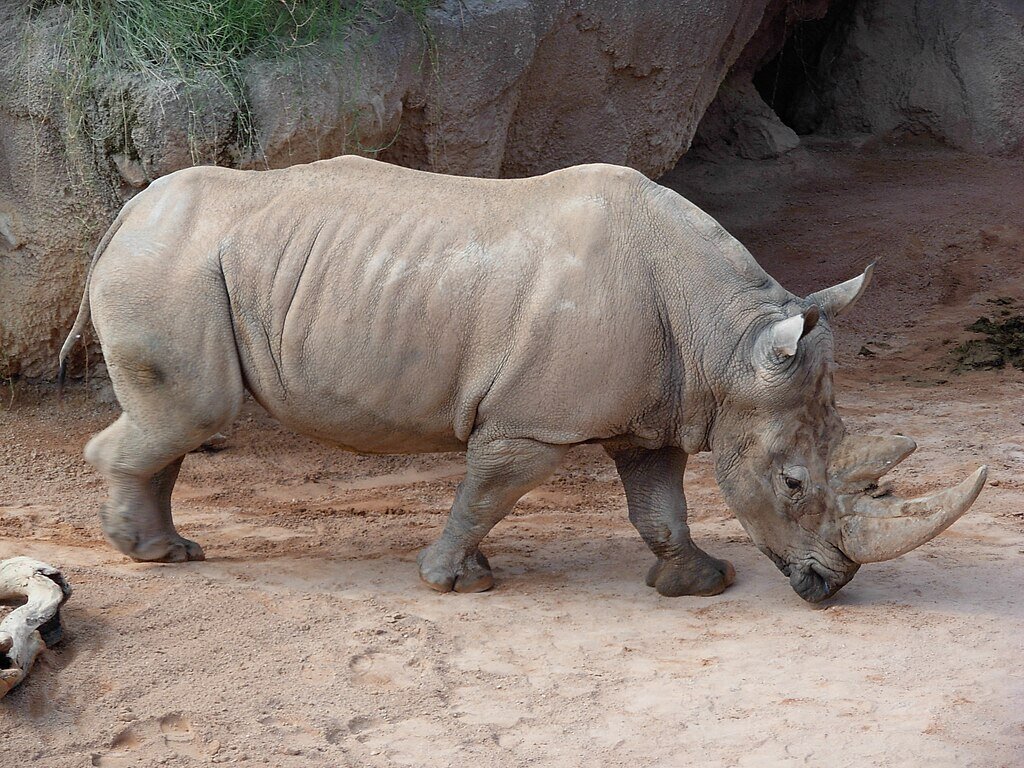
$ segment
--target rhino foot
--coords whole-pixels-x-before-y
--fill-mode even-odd
[[[180,536],[176,536],[136,549],[139,554],[129,553],[134,559],[142,561],[152,561],[172,563],[192,561],[205,561],[205,554],[201,546],[196,542]],[[155,552],[159,552],[162,548],[164,554],[154,557],[150,555]]]
[[[417,559],[421,579],[432,589],[441,593],[453,591],[462,593],[481,592],[491,589],[494,584],[493,574],[485,556],[478,550],[465,557],[443,551],[437,542],[421,551]]]
[[[106,539],[121,552],[138,561],[163,562],[180,562],[204,560],[205,556],[202,547],[198,543],[178,535],[176,531],[162,532],[145,537],[121,516],[111,513],[108,505],[104,505],[100,514],[102,528]]]
[[[126,547],[108,535],[108,539],[121,551],[137,561],[174,563],[205,560],[205,554],[201,546],[196,542],[177,535],[169,536],[163,536],[143,542],[138,542]]]
[[[659,558],[649,571],[646,580],[647,585],[655,588],[661,595],[671,597],[688,595],[693,596],[713,596],[721,593],[735,581],[735,570],[730,562],[712,557],[703,551],[697,550],[697,554],[683,559],[666,560]]]

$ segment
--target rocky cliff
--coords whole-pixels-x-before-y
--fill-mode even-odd
[[[925,135],[973,152],[1024,153],[1024,11],[1016,0],[981,0],[975,3],[914,0],[709,0],[441,0],[419,18],[381,0],[374,15],[346,36],[299,47],[286,56],[250,56],[241,61],[230,88],[212,72],[187,81],[168,69],[78,71],[66,41],[68,2],[0,0],[0,377],[52,378],[57,350],[73,319],[93,247],[122,203],[154,179],[191,164],[210,163],[250,169],[275,168],[354,151],[420,169],[483,176],[527,176],[586,161],[628,164],[655,178],[668,169],[693,145],[705,156],[775,157],[799,145],[798,133]],[[79,370],[87,357],[80,349],[74,362]]]
[[[51,377],[56,353],[75,313],[92,248],[120,205],[154,178],[194,163],[214,163],[245,168],[277,167],[355,151],[410,166],[455,174],[525,176],[577,163],[598,161],[628,164],[654,177],[672,166],[688,147],[701,116],[759,24],[766,3],[735,0],[682,3],[666,0],[446,0],[428,12],[424,28],[394,8],[345,41],[346,55],[327,55],[316,45],[283,59],[244,61],[241,94],[230,92],[212,77],[207,87],[186,86],[171,73],[93,73],[87,97],[68,87],[70,65],[59,37],[69,11],[62,5],[0,2],[0,217],[0,376]]]

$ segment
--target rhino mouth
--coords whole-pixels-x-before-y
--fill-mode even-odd
[[[803,599],[811,603],[818,603],[831,597],[843,587],[854,575],[858,567],[856,565],[847,573],[840,574],[834,573],[816,563],[806,567],[787,566],[790,584],[794,591]]]
[[[853,578],[858,569],[859,565],[845,558],[847,567],[843,570],[834,570],[823,565],[814,559],[805,560],[799,563],[794,563],[786,560],[770,550],[764,551],[781,572],[788,577],[792,588],[803,599],[812,603],[820,602],[831,597]]]

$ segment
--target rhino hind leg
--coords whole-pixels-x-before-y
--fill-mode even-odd
[[[101,523],[106,539],[120,551],[137,560],[148,561],[179,562],[204,559],[203,550],[197,543],[181,536],[173,524],[171,512],[171,495],[184,455],[175,455],[181,450],[179,440],[167,440],[166,432],[149,425],[139,425],[127,414],[123,414],[116,422],[92,439],[86,448],[86,459],[104,475],[109,487],[109,498],[100,511]]]
[[[205,559],[205,555],[199,544],[183,537],[178,533],[172,521],[170,501],[172,492],[182,461],[181,456],[148,478],[117,470],[105,472],[110,486],[110,498],[101,509],[100,518],[105,537],[120,551],[139,561],[180,562]]]
[[[138,560],[179,562],[204,558],[201,546],[179,535],[171,518],[171,494],[184,456],[231,423],[241,406],[244,388],[227,297],[205,271],[186,268],[168,253],[159,259],[148,253],[136,270],[137,255],[120,249],[115,239],[96,268],[91,282],[92,316],[122,415],[111,425],[89,440],[84,456],[108,482],[109,498],[100,515],[105,537],[120,551]]]
[[[735,571],[730,562],[713,557],[699,548],[692,540],[686,520],[686,504],[683,492],[683,476],[687,454],[676,449],[647,450],[630,448],[623,450],[609,450],[624,485],[631,521],[658,559],[648,572],[646,583],[665,596],[709,596],[721,593],[735,580]]]
[[[233,420],[242,402],[243,386],[233,347],[221,354],[175,361],[170,353],[159,361],[160,376],[140,376],[138,371],[156,369],[157,365],[132,359],[128,365],[116,344],[104,344],[110,373],[123,413],[113,424],[92,438],[85,448],[85,457],[107,480],[110,495],[100,514],[105,537],[122,552],[137,560],[175,562],[204,559],[202,547],[178,534],[172,519],[171,495],[184,456]]]
[[[508,514],[521,496],[547,479],[562,460],[569,447],[548,444],[526,439],[502,439],[487,441],[471,439],[467,454],[467,475],[457,490],[451,512],[441,536],[419,554],[417,562],[422,580],[435,591],[477,592],[489,590],[495,583],[488,561],[478,548],[481,541],[498,522]]]

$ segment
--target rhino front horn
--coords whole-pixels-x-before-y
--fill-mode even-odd
[[[967,511],[979,494],[987,479],[987,466],[982,466],[958,486],[930,495],[907,500],[890,497],[873,498],[862,493],[840,495],[840,505],[843,510],[840,525],[842,550],[853,561],[861,564],[888,560],[899,556],[929,541],[947,528]]]

